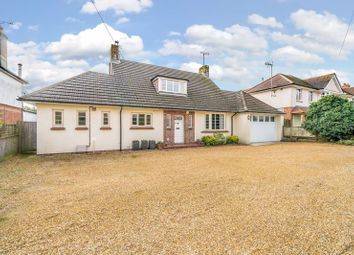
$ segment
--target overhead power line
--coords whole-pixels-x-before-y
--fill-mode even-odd
[[[95,4],[93,0],[91,0],[91,2],[96,10],[96,11],[105,27],[106,30],[113,42],[114,44],[115,42],[115,41],[107,26],[107,25],[99,11]]]
[[[350,22],[349,22],[347,30],[343,41],[339,52],[339,56],[340,56],[345,44],[345,42],[349,33],[351,25],[353,21],[354,15],[354,10],[351,16]]]

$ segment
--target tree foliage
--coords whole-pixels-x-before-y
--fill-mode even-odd
[[[318,101],[311,104],[307,113],[305,122],[304,123],[304,128],[313,134],[320,138],[328,140],[335,141],[343,139],[350,139],[354,134],[354,107],[353,103],[343,98],[337,96],[331,95],[323,97]]]

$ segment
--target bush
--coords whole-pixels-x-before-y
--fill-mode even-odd
[[[237,136],[228,136],[226,139],[226,144],[238,144],[239,140],[239,137]]]
[[[207,146],[222,145],[226,143],[226,139],[224,135],[220,133],[216,133],[213,135],[203,136],[201,140]]]
[[[334,141],[350,139],[354,132],[354,107],[353,103],[343,98],[337,96],[331,95],[329,96],[324,96],[318,101],[311,104],[307,113],[306,118],[304,124],[304,128],[319,138],[331,141]]]
[[[344,145],[349,145],[354,146],[354,139],[350,140],[341,140],[336,143]]]

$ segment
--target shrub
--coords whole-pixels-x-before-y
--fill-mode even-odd
[[[204,145],[208,146],[212,146],[216,145],[216,138],[213,136],[209,135],[207,136],[203,136],[202,139],[201,139],[204,144]]]
[[[349,145],[354,146],[354,139],[350,140],[341,140],[336,143],[344,145]]]
[[[238,144],[239,140],[239,137],[237,136],[228,136],[226,139],[226,144]]]
[[[311,104],[307,113],[306,118],[304,124],[304,128],[319,138],[327,140],[334,141],[350,139],[354,132],[354,107],[353,103],[343,98],[337,96],[331,95],[329,96],[324,96],[318,101]]]
[[[226,139],[224,135],[220,133],[216,133],[213,135],[203,136],[202,139],[201,139],[204,144],[208,146],[221,145],[222,145],[226,143]]]

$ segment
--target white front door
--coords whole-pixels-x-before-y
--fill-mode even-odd
[[[174,125],[174,142],[177,143],[184,143],[184,121],[183,116],[175,116]]]

